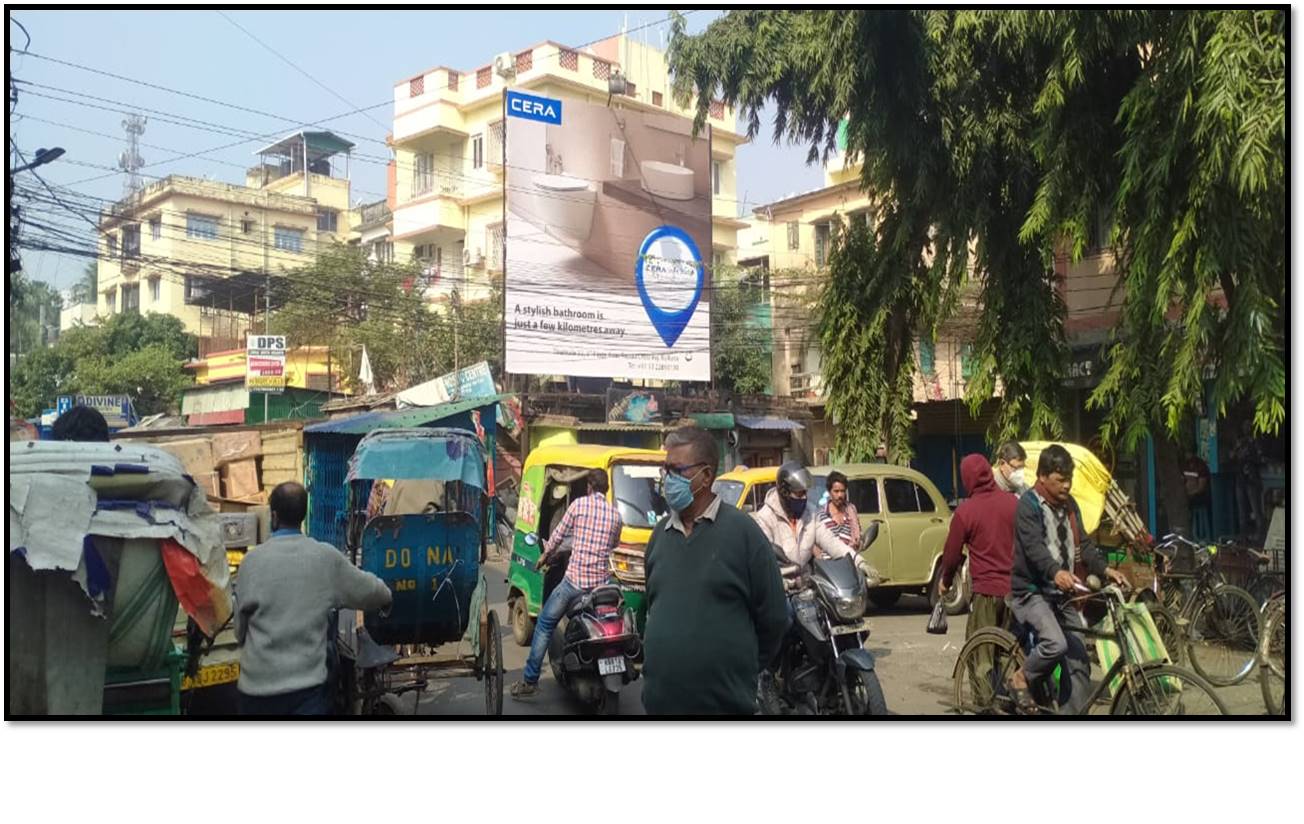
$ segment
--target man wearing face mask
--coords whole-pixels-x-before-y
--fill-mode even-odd
[[[671,512],[654,527],[645,555],[647,617],[644,635],[643,704],[649,715],[753,715],[760,669],[774,659],[788,624],[787,603],[777,563],[768,541],[751,518],[733,506],[725,506],[712,489],[719,460],[718,446],[704,429],[682,426],[667,438],[662,490]]]
[[[798,462],[790,461],[780,467],[775,488],[768,492],[763,507],[752,516],[777,552],[781,552],[783,557],[780,561],[786,588],[790,590],[795,589],[800,572],[816,557],[838,558],[851,555],[872,585],[879,576],[855,551],[822,523],[815,509],[807,506],[807,495],[814,482],[810,472]]]
[[[1007,441],[1000,446],[996,454],[996,461],[992,468],[994,479],[998,488],[1014,495],[1021,495],[1029,486],[1026,476],[1026,450],[1016,441]]]

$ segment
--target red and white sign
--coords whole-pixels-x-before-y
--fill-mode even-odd
[[[246,358],[246,388],[251,391],[278,393],[283,392],[286,382],[285,366],[286,362],[286,336],[260,335],[249,335],[247,339]]]

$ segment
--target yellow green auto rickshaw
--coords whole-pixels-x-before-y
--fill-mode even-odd
[[[508,576],[508,599],[510,622],[515,641],[522,646],[530,645],[534,623],[548,595],[565,573],[564,565],[552,565],[546,574],[535,569],[543,542],[549,538],[571,502],[588,494],[586,475],[591,469],[603,469],[608,475],[608,498],[619,512],[623,523],[619,545],[612,558],[613,573],[624,592],[626,603],[637,614],[641,631],[643,615],[643,551],[657,522],[669,512],[659,490],[660,470],[665,458],[664,451],[600,445],[557,445],[538,447],[529,454],[523,468]],[[533,533],[540,539],[534,546],[526,542],[525,537]]]

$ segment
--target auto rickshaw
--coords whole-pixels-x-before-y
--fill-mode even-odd
[[[338,684],[345,709],[364,714],[396,714],[402,707],[396,696],[424,689],[432,678],[468,673],[485,683],[486,714],[502,714],[503,663],[497,614],[488,607],[486,580],[482,568],[487,552],[486,452],[474,433],[450,427],[379,430],[363,437],[349,463],[347,479],[349,490],[347,553],[354,563],[384,580],[394,594],[390,609],[358,620],[355,612],[340,613]],[[465,641],[470,654],[445,661],[432,654],[435,646]],[[376,511],[373,494],[379,484],[385,484],[384,507]]]
[[[572,502],[588,494],[586,475],[592,468],[606,471],[609,484],[608,498],[618,510],[623,522],[620,543],[612,558],[613,573],[624,593],[626,604],[635,612],[641,632],[644,613],[643,551],[657,522],[668,514],[668,508],[659,490],[660,470],[666,456],[664,451],[597,445],[560,445],[539,447],[529,454],[523,467],[508,577],[509,619],[515,641],[522,646],[530,645],[535,621],[549,593],[564,576],[565,564],[553,564],[546,575],[535,569],[542,547]],[[537,534],[538,545],[527,544],[526,535]]]

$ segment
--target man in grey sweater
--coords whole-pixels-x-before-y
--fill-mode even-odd
[[[253,549],[242,562],[238,577],[236,624],[241,669],[238,683],[242,714],[267,715],[329,715],[332,695],[327,679],[327,644],[330,611],[342,608],[369,610],[389,607],[393,596],[382,580],[353,566],[345,555],[330,545],[306,537],[299,531],[307,509],[307,492],[301,484],[289,482],[278,485],[269,497],[273,532],[269,540]]]

